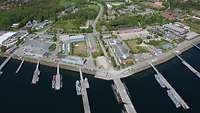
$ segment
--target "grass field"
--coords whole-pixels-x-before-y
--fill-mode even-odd
[[[156,47],[160,47],[165,44],[169,43],[169,42],[163,39],[159,40],[152,40],[148,42],[146,42],[146,44],[151,45]]]
[[[81,30],[80,28],[81,26],[85,26],[85,25],[87,21],[87,20],[94,19],[96,16],[99,10],[99,7],[97,5],[91,4],[84,4],[86,5],[81,5],[76,13],[72,13],[68,14],[61,19],[56,22],[53,26],[51,30],[52,31],[54,31],[56,29],[61,29],[66,33],[79,33],[92,32],[92,30],[90,28],[86,30]]]
[[[199,33],[200,33],[200,22],[193,22],[193,21],[189,19],[190,20],[186,20],[184,23],[190,27],[192,31]]]
[[[138,38],[135,39],[127,40],[125,42],[131,50],[131,51],[133,54],[146,53],[149,51],[143,47],[142,47],[138,45],[142,43],[142,39]]]
[[[70,54],[74,56],[87,57],[88,56],[87,51],[87,49],[86,42],[84,41],[76,43],[72,43],[72,54]]]
[[[80,21],[82,20],[75,19],[71,19],[69,20],[60,20],[55,23],[52,28],[54,29],[54,28],[58,29],[62,29],[65,31],[63,32],[71,33],[75,33],[79,32],[79,27],[80,27],[82,22]]]

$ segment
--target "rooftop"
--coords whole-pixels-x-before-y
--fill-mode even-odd
[[[15,32],[6,32],[8,33],[4,33],[4,34],[0,36],[0,44],[4,43],[2,42],[6,40],[7,40],[7,39],[17,33]]]

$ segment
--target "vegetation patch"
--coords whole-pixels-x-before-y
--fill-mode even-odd
[[[125,16],[127,15],[118,17],[117,18],[107,23],[106,22],[106,26],[108,27],[108,29],[112,30],[117,29],[124,26],[129,27],[146,27],[148,25],[162,25],[166,23],[169,23],[169,21],[164,18],[158,13],[153,13],[155,14],[151,14],[144,16],[139,15],[137,16]]]
[[[167,40],[162,39],[160,40],[150,40],[149,42],[145,42],[146,44],[151,45],[156,47],[160,47],[159,48],[163,45],[169,43]]]
[[[86,42],[84,41],[81,42],[71,43],[71,53],[70,54],[74,56],[87,57],[88,56]]]
[[[131,50],[132,53],[135,54],[143,53],[147,53],[149,51],[147,49],[141,46],[138,46],[144,41],[140,38],[135,38],[137,39],[126,40],[125,42]]]
[[[48,47],[49,51],[55,51],[56,47],[56,44],[55,43],[50,46],[49,45],[49,49]]]
[[[184,23],[190,27],[192,31],[199,33],[200,33],[200,22],[198,21],[193,21],[190,19],[189,19],[184,22]]]

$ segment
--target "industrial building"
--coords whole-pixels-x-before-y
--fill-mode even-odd
[[[66,57],[61,59],[62,62],[68,64],[82,65],[84,64],[84,60],[80,57],[72,56],[68,56]]]
[[[19,39],[23,38],[29,34],[25,31],[20,31],[18,32],[10,32],[2,33],[0,36],[0,45],[5,45],[3,46],[9,47],[13,45],[17,42],[17,38],[21,38]]]
[[[127,45],[123,44],[120,40],[116,39],[108,39],[109,45],[110,45],[112,50],[117,58],[119,62],[119,63],[124,64],[132,64],[133,62],[133,60],[131,56],[132,54],[131,55],[130,50]]]
[[[185,26],[179,25],[181,24],[177,25],[179,24],[175,24],[169,23],[171,24],[165,24],[164,27],[165,30],[168,30],[179,36],[183,36],[185,34],[189,32],[189,28]]]
[[[86,38],[85,35],[76,35],[72,36],[66,35],[62,35],[59,37],[61,41],[66,42],[76,42],[85,41]]]
[[[0,44],[3,45],[4,45],[5,41],[10,39],[10,37],[11,39],[13,35],[17,33],[15,32],[9,32],[2,34],[0,37]]]

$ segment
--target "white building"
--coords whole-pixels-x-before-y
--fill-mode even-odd
[[[84,64],[84,60],[80,57],[73,56],[69,56],[64,58],[63,58],[60,60],[64,63],[71,64],[79,65],[83,65]]]
[[[6,45],[5,45],[5,41],[9,40],[14,37],[11,37],[17,33],[18,32],[6,32],[8,33],[4,33],[4,34],[0,36],[0,45],[8,46]]]
[[[85,35],[77,35],[73,36],[65,35],[61,35],[60,38],[61,41],[66,42],[76,42],[85,41],[86,38]]]

